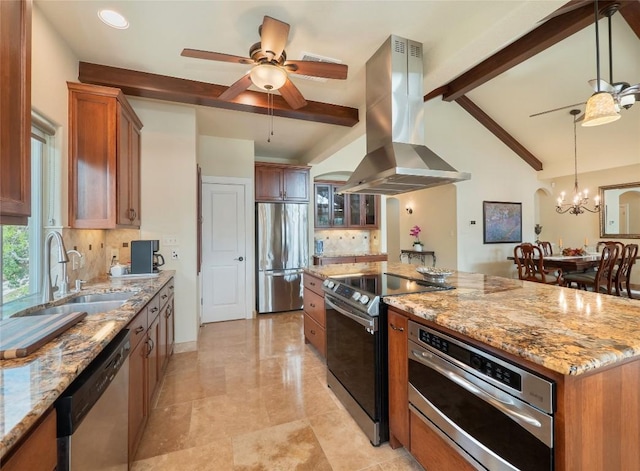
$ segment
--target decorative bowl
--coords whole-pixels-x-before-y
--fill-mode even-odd
[[[455,272],[453,270],[441,268],[420,266],[415,269],[428,280],[431,281],[441,282],[445,280],[449,276]]]

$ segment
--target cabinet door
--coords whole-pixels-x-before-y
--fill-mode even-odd
[[[346,227],[348,222],[346,216],[346,195],[337,192],[337,186],[332,186],[332,227]]]
[[[332,186],[328,184],[317,184],[314,186],[315,192],[314,200],[315,210],[315,227],[331,227],[331,208]]]
[[[354,227],[358,227],[362,225],[362,204],[361,199],[363,195],[355,194],[348,195],[349,205],[349,226]]]
[[[141,438],[148,415],[147,388],[147,378],[148,374],[146,369],[149,344],[148,334],[144,333],[144,339],[137,344],[131,351],[129,361],[129,461],[132,461]]]
[[[148,336],[150,340],[149,351],[147,359],[148,363],[148,394],[147,398],[148,404],[152,404],[158,389],[161,377],[161,366],[159,362],[160,358],[159,347],[161,343],[160,336],[160,316],[157,316],[150,324]]]
[[[389,402],[389,415],[390,443],[393,449],[402,445],[408,449],[409,443],[408,375],[407,345],[408,339],[408,319],[404,316],[397,313],[390,308],[388,314],[388,348]]]
[[[21,1],[0,1],[0,45],[0,71],[0,126],[1,132],[0,143],[0,224],[27,224],[27,218],[30,214],[31,178],[30,170],[31,108],[31,24],[32,4],[31,0]]]
[[[375,195],[361,195],[361,200],[362,204],[361,209],[362,213],[362,217],[361,221],[363,226],[368,227],[378,227],[378,222],[379,206],[381,198]]]
[[[284,169],[283,175],[284,199],[288,201],[296,201],[303,202],[309,200],[309,171],[306,169]]]
[[[140,142],[139,132],[135,127],[130,116],[118,104],[118,141],[117,164],[117,192],[116,196],[117,206],[117,225],[122,226],[134,226],[139,227],[140,223],[140,154],[139,150]]]
[[[283,175],[282,168],[267,166],[261,166],[257,165],[255,168],[255,197],[256,201],[283,201],[283,185],[282,181]]]
[[[73,228],[113,228],[116,220],[116,211],[114,195],[116,195],[116,150],[117,129],[116,124],[117,102],[111,97],[71,90],[69,100],[69,155],[69,205],[70,209],[69,222]]]
[[[44,419],[31,431],[26,436],[17,449],[8,460],[4,456],[1,465],[2,471],[52,471],[56,469],[57,461],[56,426],[56,413],[53,409],[44,415]]]

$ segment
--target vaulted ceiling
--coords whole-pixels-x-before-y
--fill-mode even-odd
[[[118,86],[129,95],[187,103],[196,106],[200,134],[255,140],[257,156],[286,158],[305,163],[329,154],[364,133],[364,69],[366,61],[391,33],[424,43],[426,99],[444,99],[464,108],[534,168],[555,169],[561,173],[572,156],[558,150],[572,148],[568,110],[530,118],[533,113],[586,101],[592,92],[586,81],[595,77],[595,42],[593,28],[593,5],[589,0],[555,1],[447,1],[397,2],[359,1],[243,2],[227,1],[99,1],[35,0],[36,9],[42,12],[79,59],[79,77],[82,81]],[[301,59],[306,52],[339,60],[350,66],[347,80],[310,81],[294,76],[293,80],[310,104],[294,112],[278,95],[274,99],[274,137],[267,143],[266,93],[252,88],[228,103],[215,98],[249,70],[250,66],[181,57],[180,52],[186,47],[248,57],[250,45],[259,40],[257,28],[265,14],[292,24],[286,49],[288,59]],[[640,0],[622,2],[622,10],[613,17],[614,80],[640,83]],[[592,133],[593,144],[584,146],[598,151],[607,143],[640,149],[640,104],[622,112],[623,118]],[[132,23],[128,30],[112,30],[101,23],[96,15],[99,8],[117,9]],[[608,78],[606,47],[606,21],[600,22],[603,59],[603,78]]]

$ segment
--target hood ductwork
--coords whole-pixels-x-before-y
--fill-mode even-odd
[[[471,179],[471,174],[458,171],[424,145],[424,120],[422,44],[392,35],[366,63],[366,123],[367,153],[346,184],[338,191],[349,193],[393,195]]]

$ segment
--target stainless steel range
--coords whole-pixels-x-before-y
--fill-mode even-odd
[[[368,437],[372,444],[376,446],[388,440],[387,336],[387,309],[381,299],[386,296],[453,289],[452,286],[430,283],[424,280],[390,273],[372,275],[354,274],[336,278],[330,278],[324,281],[326,320],[328,384]]]

